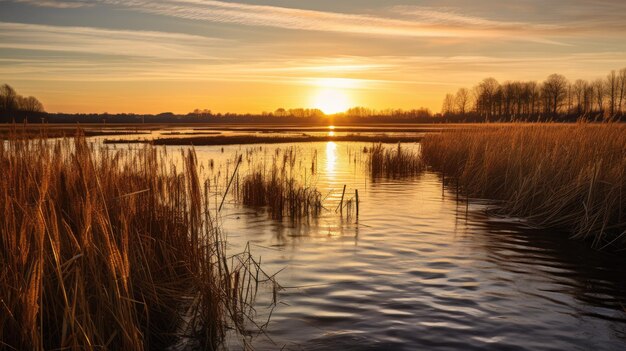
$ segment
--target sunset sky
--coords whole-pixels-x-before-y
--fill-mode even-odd
[[[514,1],[418,0],[251,0],[229,1],[190,0],[0,0],[0,82],[12,85],[20,94],[38,96],[49,112],[88,112],[185,113],[197,108],[206,108],[218,112],[253,112],[272,111],[277,108],[317,107],[331,113],[349,106],[410,109],[424,106],[438,112],[445,93],[472,86],[484,77],[492,76],[501,81],[521,79],[543,80],[551,73],[562,73],[570,79],[604,77],[611,70],[626,67],[626,0],[518,0]]]

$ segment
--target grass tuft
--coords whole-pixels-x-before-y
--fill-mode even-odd
[[[394,148],[387,148],[380,143],[373,145],[369,150],[368,164],[371,176],[375,178],[384,177],[396,178],[416,175],[423,170],[423,165],[421,155],[417,152],[407,151],[399,144]]]

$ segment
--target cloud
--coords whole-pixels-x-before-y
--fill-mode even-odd
[[[61,8],[72,8],[105,4],[141,12],[190,20],[296,30],[317,31],[374,36],[383,36],[413,38],[462,38],[512,40],[547,44],[566,45],[563,39],[575,39],[579,36],[604,34],[608,36],[623,36],[626,26],[622,18],[626,5],[623,1],[604,0],[591,3],[583,1],[573,0],[564,3],[556,1],[547,3],[520,0],[514,4],[498,4],[504,12],[507,6],[513,11],[516,6],[529,7],[533,10],[524,14],[529,18],[536,19],[528,21],[497,19],[468,14],[473,9],[478,11],[479,5],[468,7],[464,2],[462,7],[434,7],[403,5],[393,6],[379,10],[377,15],[358,13],[343,13],[264,5],[256,5],[238,2],[210,0],[12,0],[33,5]],[[483,6],[483,13],[490,13],[487,7]],[[537,18],[543,18],[545,22],[539,22]]]
[[[85,7],[91,7],[95,4],[80,0],[76,1],[69,1],[47,0],[14,0],[15,2],[28,4],[40,7],[45,7],[63,9],[69,9]]]
[[[363,14],[354,14],[309,10],[274,6],[258,5],[210,0],[156,0],[152,1],[138,0],[99,0],[107,4],[130,8],[142,12],[193,20],[298,30],[319,31],[380,36],[413,37],[495,38],[511,40],[521,40],[557,44],[557,42],[544,38],[549,31],[558,27],[518,22],[498,22],[476,17],[467,17],[439,11],[412,8],[414,18],[400,17],[394,18]],[[440,21],[432,21],[435,14]]]
[[[469,27],[492,28],[516,30],[523,26],[531,26],[531,29],[542,30],[558,29],[561,27],[557,25],[530,24],[525,22],[509,21],[500,21],[488,19],[480,17],[463,14],[460,9],[450,8],[445,7],[443,8],[416,6],[408,6],[403,5],[399,6],[394,6],[389,10],[405,18],[412,18],[424,23],[439,24],[444,25]]]
[[[194,35],[151,31],[139,31],[104,29],[88,27],[53,26],[46,25],[0,22],[0,48],[30,50],[68,52],[116,56],[126,56],[168,59],[210,59],[216,45],[224,45],[225,40]]]

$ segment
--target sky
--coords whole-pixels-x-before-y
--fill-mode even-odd
[[[440,110],[444,95],[464,86],[470,88],[485,77],[493,77],[502,82],[509,80],[543,80],[552,73],[562,73],[571,80],[603,78],[611,71],[626,67],[626,0],[517,0],[513,1],[421,0],[246,0],[230,1],[194,0],[0,0],[0,83],[8,83],[21,94],[39,97],[48,112],[82,112],[186,113],[198,108],[216,112],[257,113],[283,108],[319,108],[330,114],[351,106],[410,109],[424,107],[436,112]]]

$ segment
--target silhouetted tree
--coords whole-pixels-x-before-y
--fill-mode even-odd
[[[460,115],[464,116],[469,108],[470,102],[470,94],[467,88],[460,88],[457,92],[454,99],[455,105],[457,110]]]
[[[17,102],[18,96],[16,92],[12,87],[7,84],[3,84],[0,88],[0,122],[10,122],[15,116],[13,115],[17,109]]]
[[[36,113],[43,112],[44,110],[43,104],[36,98],[32,96],[26,97],[22,97],[18,95],[17,102],[18,110],[25,112]]]
[[[553,116],[557,116],[560,109],[566,97],[568,81],[564,76],[557,74],[551,74],[548,78],[543,85],[543,92],[547,95],[545,101],[550,105],[546,107],[546,112],[550,110]]]
[[[587,88],[587,83],[583,80],[579,79],[575,81],[572,87],[576,106],[576,110],[579,116],[583,114],[583,113],[587,112],[585,106],[585,91]]]
[[[602,116],[604,112],[604,108],[605,88],[603,81],[600,79],[596,79],[592,84],[593,90],[593,94],[595,101],[597,105],[597,111],[599,112],[600,116]]]
[[[619,77],[619,97],[618,104],[620,115],[625,111],[626,97],[626,68],[624,68],[620,70]]]
[[[274,113],[274,115],[280,117],[284,117],[288,115],[287,111],[283,108],[278,108]]]
[[[616,110],[616,105],[618,101],[619,83],[619,78],[614,69],[608,75],[606,79],[606,94],[608,98],[609,118],[614,118]]]
[[[485,79],[476,87],[477,97],[476,103],[478,112],[488,121],[492,115],[494,115],[497,110],[496,107],[497,94],[499,89],[499,84],[496,79],[490,77]]]
[[[446,94],[442,107],[442,114],[445,116],[454,113],[455,97],[451,94]]]

